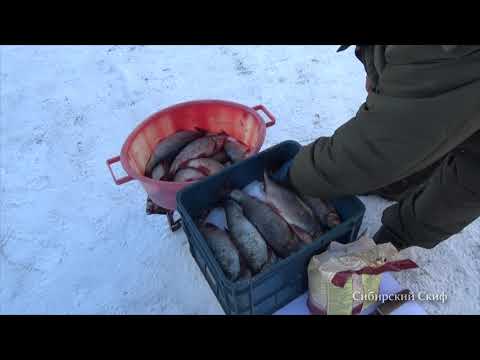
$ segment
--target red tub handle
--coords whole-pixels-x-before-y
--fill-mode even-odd
[[[253,110],[257,111],[260,110],[270,119],[269,123],[268,121],[265,126],[268,127],[273,126],[276,122],[276,118],[270,112],[270,111],[265,108],[266,107],[262,105],[258,105],[253,107]]]
[[[111,167],[111,165],[119,161],[120,161],[120,156],[116,156],[116,157],[109,159],[106,162],[111,174],[114,181],[117,185],[121,185],[132,180],[134,179],[132,177],[128,175],[119,179],[116,178]]]

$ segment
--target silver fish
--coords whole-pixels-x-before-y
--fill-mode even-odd
[[[168,166],[165,162],[161,162],[156,165],[151,174],[151,178],[155,180],[161,180],[168,172]]]
[[[200,227],[200,230],[218,262],[228,279],[234,281],[239,277],[241,269],[240,262],[240,255],[237,249],[226,232],[211,225],[206,224]]]
[[[225,151],[232,162],[235,163],[245,159],[248,155],[249,148],[246,146],[237,141],[231,139],[227,139],[224,146]]]
[[[190,168],[186,168],[178,171],[175,176],[173,180],[175,182],[189,182],[198,180],[206,176],[201,172],[195,169]]]
[[[197,158],[199,159],[195,159],[188,161],[185,165],[185,167],[192,168],[193,168],[203,173],[204,175],[209,176],[217,173],[223,169],[224,167],[222,164],[217,161],[210,158]]]
[[[219,134],[220,135],[206,136],[198,139],[190,143],[180,151],[180,152],[175,158],[171,165],[170,172],[171,174],[175,174],[184,164],[193,159],[210,157],[221,150],[224,144],[227,135]]]
[[[221,151],[217,153],[212,156],[211,155],[211,159],[215,160],[221,163],[221,164],[225,164],[229,159],[228,156],[224,150],[221,150]]]
[[[239,250],[240,254],[244,257],[250,269],[255,273],[260,272],[268,259],[267,245],[261,235],[252,223],[250,223],[243,213],[241,206],[231,199],[227,199],[225,202],[225,207],[228,226],[232,240]]]
[[[321,199],[303,195],[301,195],[302,200],[310,207],[315,215],[322,224],[323,226],[331,228],[335,227],[341,223],[341,219],[339,215],[333,205],[329,202]]]
[[[277,212],[292,228],[299,237],[306,243],[311,243],[314,237],[322,233],[321,227],[317,222],[311,209],[293,192],[277,184],[269,178],[266,172],[264,172],[264,177],[266,198],[266,202],[272,206]]]
[[[230,192],[230,197],[240,204],[246,217],[258,230],[261,234],[263,238],[274,250],[282,258],[288,257],[292,253],[298,250],[300,247],[299,241],[285,220],[273,210],[270,206],[263,202],[246,194],[242,191],[237,189]]]
[[[151,177],[152,171],[159,162],[164,161],[170,161],[189,143],[202,136],[204,134],[199,131],[192,131],[189,130],[185,131],[180,131],[161,140],[155,147],[149,159],[146,164],[145,169],[145,176]]]

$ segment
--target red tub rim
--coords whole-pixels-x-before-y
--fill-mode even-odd
[[[260,121],[264,125],[261,129],[260,138],[261,140],[253,152],[257,153],[261,148],[265,139],[266,133],[266,127],[273,125],[275,120],[262,105],[251,107],[230,101],[209,99],[211,100],[197,100],[178,103],[153,113],[144,120],[132,131],[123,144],[120,155],[121,164],[129,177],[151,185],[160,183],[167,188],[176,188],[180,186],[185,186],[193,182],[178,182],[155,180],[138,173],[134,171],[127,160],[127,151],[134,139],[141,130],[145,124],[161,114],[175,109],[181,107],[200,104],[215,104],[231,106],[241,109],[249,113]],[[262,109],[270,117],[271,122],[266,124],[262,118],[255,109]]]

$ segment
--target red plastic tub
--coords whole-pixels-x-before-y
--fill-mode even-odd
[[[249,146],[251,150],[251,155],[258,153],[262,146],[265,138],[266,128],[275,124],[275,118],[262,104],[252,108],[236,103],[218,100],[206,100],[181,103],[167,108],[152,115],[142,122],[128,137],[123,145],[120,155],[107,160],[107,165],[116,184],[120,185],[135,179],[141,183],[148,195],[155,204],[165,209],[176,210],[176,192],[192,183],[157,181],[144,176],[145,166],[156,144],[162,139],[178,131],[199,128],[214,132],[224,132]],[[111,168],[111,164],[121,161],[122,166],[128,175],[117,180]],[[262,111],[270,120],[266,125],[257,111]]]

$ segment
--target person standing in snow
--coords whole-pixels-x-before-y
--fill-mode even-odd
[[[480,215],[480,45],[357,45],[355,51],[357,58],[363,63],[367,76],[366,87],[369,95],[354,117],[337,129],[331,137],[322,137],[303,147],[293,160],[285,164],[274,176],[281,182],[289,183],[300,193],[327,199],[337,198],[350,195],[377,195],[396,202],[385,210],[382,217],[382,226],[373,238],[377,244],[390,242],[399,250],[414,246],[430,249],[463,229]],[[344,50],[351,45],[343,45],[338,51]]]

